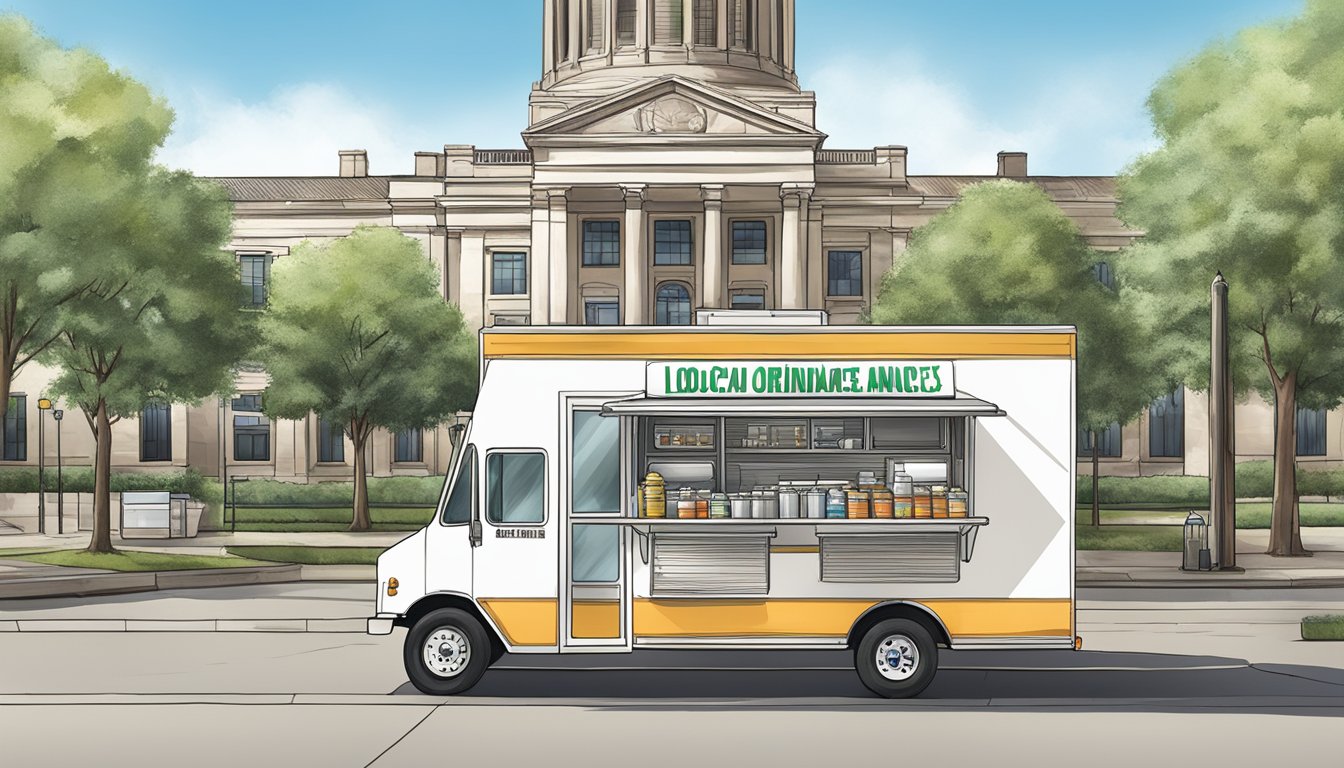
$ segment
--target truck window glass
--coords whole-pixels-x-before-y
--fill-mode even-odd
[[[526,524],[543,522],[545,513],[543,495],[545,476],[545,456],[540,452],[515,452],[511,453],[492,453],[487,456],[486,500],[488,521],[495,524]]]
[[[619,543],[619,531],[616,526],[604,525],[577,525],[573,526],[572,547],[572,580],[576,583],[605,583],[616,582],[619,577],[620,558]]]
[[[471,518],[473,475],[474,469],[475,453],[474,449],[469,448],[462,460],[456,480],[444,510],[442,521],[444,525],[460,524],[469,522]]]
[[[576,513],[618,512],[620,492],[619,418],[605,417],[595,411],[578,411],[573,414],[572,469],[572,510]]]

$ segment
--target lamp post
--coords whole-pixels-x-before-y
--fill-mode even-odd
[[[38,530],[39,534],[45,534],[45,486],[44,482],[45,450],[44,436],[45,432],[45,412],[52,408],[52,401],[47,398],[40,398],[38,402],[39,416],[39,436],[38,467],[39,471]]]
[[[1209,395],[1210,477],[1210,514],[1212,566],[1218,570],[1234,572],[1243,570],[1236,565],[1235,538],[1235,468],[1233,387],[1230,370],[1229,357],[1228,284],[1219,271],[1211,285],[1211,365]]]
[[[58,534],[63,534],[63,482],[62,471],[63,463],[61,447],[61,422],[64,414],[62,409],[54,409],[52,414],[56,424],[57,475],[57,485],[58,497],[57,501],[58,513]]]

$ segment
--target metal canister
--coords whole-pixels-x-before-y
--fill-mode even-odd
[[[850,519],[865,519],[871,516],[868,492],[863,490],[850,490],[846,492],[847,504],[847,510],[846,517]]]
[[[765,498],[762,491],[758,490],[752,492],[751,497],[751,518],[756,519],[763,519],[765,516]]]
[[[804,496],[805,516],[810,519],[820,519],[825,517],[826,505],[826,491],[822,488],[812,488],[807,490]]]
[[[727,495],[723,493],[714,493],[710,496],[709,505],[709,517],[712,519],[724,519],[730,517],[730,508],[729,499]]]
[[[800,517],[801,513],[801,498],[798,490],[791,488],[783,488],[779,491],[778,498],[778,514],[781,519],[795,519]]]
[[[751,518],[752,498],[750,494],[738,493],[729,496],[730,516],[734,519],[747,519]]]
[[[773,488],[763,492],[763,517],[766,519],[776,519],[780,517],[779,508],[779,498],[777,493]]]
[[[836,488],[828,490],[825,514],[826,519],[842,519],[846,517],[846,498],[845,493],[842,489]]]
[[[643,487],[643,508],[645,516],[652,518],[666,518],[666,501],[664,480],[658,472],[650,472],[646,475]]]
[[[894,516],[894,497],[891,491],[883,489],[876,489],[871,492],[872,514],[873,518],[886,519],[892,519]]]

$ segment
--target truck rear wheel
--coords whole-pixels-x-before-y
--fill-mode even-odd
[[[488,635],[478,620],[465,611],[455,608],[441,608],[428,613],[418,621],[407,634],[404,647],[404,663],[409,679],[417,689],[426,694],[440,696],[455,695],[466,691],[476,684],[491,663],[492,649]]]
[[[937,670],[937,646],[928,630],[923,625],[908,619],[894,618],[878,622],[865,634],[855,650],[855,665],[857,673],[864,685],[878,695],[889,698],[904,698],[916,696],[930,684]]]

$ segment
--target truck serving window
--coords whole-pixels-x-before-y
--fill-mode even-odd
[[[520,452],[492,452],[487,455],[486,499],[487,519],[493,524],[541,524],[545,518],[544,489],[546,456],[540,451]]]
[[[450,496],[444,509],[442,521],[444,525],[462,524],[470,522],[472,515],[472,504],[475,450],[469,447],[463,458]]]

